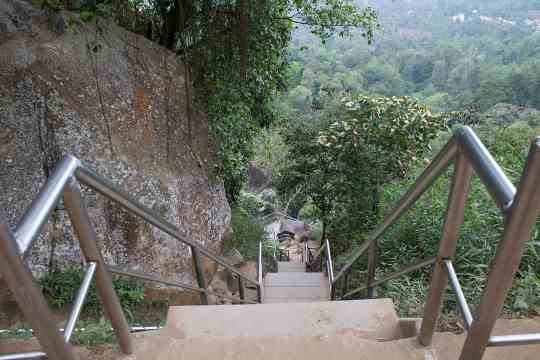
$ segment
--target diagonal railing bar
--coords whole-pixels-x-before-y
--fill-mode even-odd
[[[258,282],[248,277],[221,258],[213,254],[197,243],[184,237],[174,225],[160,218],[150,209],[139,202],[122,190],[118,188],[111,182],[95,173],[92,169],[81,163],[76,172],[76,177],[80,182],[119,204],[125,209],[129,211],[143,219],[174,238],[191,247],[196,249],[203,255],[223,266],[229,271],[241,277],[248,282],[258,286]]]
[[[161,277],[149,274],[139,272],[131,270],[126,270],[117,266],[107,265],[108,271],[117,275],[135,278],[142,280],[153,282],[172,287],[182,288],[191,291],[208,295],[211,295],[236,302],[250,304],[256,304],[256,302],[246,300],[242,300],[241,298],[218,293],[205,289],[201,289],[201,288],[184,283],[162,279]]]
[[[95,274],[97,263],[93,262],[90,262],[75,300],[74,305],[64,329],[64,338],[66,342],[70,341],[72,334],[75,328],[75,326],[85,302],[90,286]]]
[[[370,285],[374,287],[393,279],[400,277],[404,275],[435,263],[437,259],[436,257],[430,257],[432,258],[422,259],[412,264],[407,265],[400,269],[385,275],[383,278],[374,281]],[[365,285],[352,290],[344,294],[341,298],[344,299],[348,298],[351,296],[364,291],[369,287]]]
[[[65,187],[72,178],[78,166],[80,166],[80,161],[75,157],[68,155],[63,158],[55,167],[44,185],[23,215],[16,228],[14,233],[20,254],[24,256],[31,247],[36,237],[48,219],[50,214],[56,206],[63,193]]]
[[[444,260],[448,275],[450,284],[457,298],[458,302],[458,306],[462,315],[464,321],[464,325],[467,330],[469,330],[472,324],[474,319],[472,315],[471,311],[458,279],[457,275],[453,266],[452,261],[448,260]]]

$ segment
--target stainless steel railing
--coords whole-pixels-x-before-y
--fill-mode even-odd
[[[360,246],[333,279],[332,290],[335,295],[337,285],[343,285],[342,299],[346,299],[365,290],[369,298],[374,292],[375,287],[386,281],[433,264],[432,280],[424,311],[423,321],[418,339],[421,344],[428,346],[431,342],[445,289],[449,280],[454,293],[468,333],[459,360],[480,360],[487,346],[498,346],[540,343],[540,334],[530,334],[499,336],[492,336],[491,333],[503,305],[524,252],[526,243],[530,238],[536,220],[540,211],[540,137],[533,140],[517,190],[472,130],[468,127],[463,127],[457,131],[408,191],[399,201],[378,227],[369,234],[367,241]],[[386,232],[420,197],[447,168],[453,164],[454,168],[442,235],[437,256],[420,260],[380,279],[375,279],[377,260],[378,241]],[[456,248],[460,227],[463,221],[465,202],[467,198],[473,173],[476,173],[505,217],[505,229],[499,244],[480,303],[475,312],[471,311],[460,285],[452,263]],[[368,264],[366,285],[347,292],[348,276],[352,267],[368,249]]]
[[[14,232],[10,230],[0,211],[0,273],[11,291],[25,317],[30,324],[43,350],[39,352],[12,354],[0,356],[1,360],[33,358],[47,356],[52,359],[67,360],[74,360],[73,349],[69,342],[83,306],[92,280],[95,279],[106,312],[110,319],[123,352],[130,355],[133,351],[129,327],[112,284],[111,273],[131,277],[197,292],[201,295],[201,303],[208,304],[208,298],[210,294],[240,303],[255,303],[245,299],[245,282],[255,285],[258,292],[258,303],[262,298],[262,265],[260,261],[258,279],[251,279],[219,257],[211,253],[197,243],[182,236],[175,226],[156,215],[153,211],[146,207],[106,179],[100,176],[74,156],[67,155],[55,168],[51,175],[21,219]],[[145,274],[107,265],[104,261],[96,241],[96,234],[90,220],[80,188],[79,182],[122,206],[126,210],[136,215],[169,235],[178,241],[190,247],[198,287],[188,284],[167,280],[151,274]],[[23,264],[23,259],[61,198],[68,213],[77,236],[88,267],[65,327],[62,332],[57,328],[45,299],[28,268]],[[239,297],[223,295],[211,292],[207,288],[200,256],[205,256],[221,265],[236,276],[239,284]]]
[[[317,251],[306,264],[306,271],[313,271],[314,265],[319,262],[318,270],[326,272],[329,282],[329,289],[330,299],[333,300],[335,299],[335,281],[334,274],[333,263],[330,244],[329,240],[326,238],[321,247]],[[309,252],[309,248],[306,244],[305,250]]]

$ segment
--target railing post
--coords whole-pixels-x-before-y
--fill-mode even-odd
[[[5,222],[2,212],[0,214],[0,253],[3,257],[0,261],[0,273],[14,297],[21,311],[34,330],[37,338],[44,351],[49,359],[71,360],[75,359],[71,345],[65,342],[58,329],[55,324],[52,314],[41,291],[35,282],[31,273],[25,265],[20,256],[15,238]]]
[[[192,246],[191,249],[192,259],[197,281],[199,288],[206,290],[206,284],[204,274],[202,267],[200,256],[199,252],[197,248]],[[208,295],[204,291],[200,293],[201,304],[205,305],[209,305]]]
[[[376,239],[370,243],[368,250],[368,264],[366,286],[367,292],[366,297],[369,299],[376,297],[375,288],[372,284],[375,280],[376,271],[378,259],[378,240]]]
[[[448,198],[448,203],[436,262],[434,268],[430,288],[425,305],[423,318],[419,335],[418,340],[421,344],[427,346],[431,344],[433,334],[435,330],[438,316],[443,297],[448,281],[447,273],[445,267],[444,260],[453,258],[455,253],[460,227],[463,222],[465,205],[468,196],[473,170],[463,154],[458,151],[454,163],[454,167],[452,180]]]
[[[245,300],[245,290],[242,279],[239,275],[238,277],[238,279],[239,295],[241,300]]]
[[[119,300],[114,288],[112,280],[97,244],[97,236],[91,223],[90,218],[85,207],[81,192],[78,184],[74,179],[67,184],[64,193],[64,204],[68,212],[72,224],[79,239],[81,249],[87,262],[94,262],[97,264],[96,275],[96,284],[101,296],[106,313],[110,319],[123,353],[128,354],[133,354],[133,345],[130,336],[130,329],[126,319]]]
[[[344,276],[344,282],[343,289],[341,293],[341,297],[343,298],[343,296],[347,293],[348,289],[349,277],[350,272],[347,272]]]
[[[263,282],[263,268],[262,255],[263,257],[262,250],[262,241],[259,241],[258,254],[257,276],[257,283],[258,281],[257,289],[257,293],[258,303],[262,303],[264,297]]]
[[[515,197],[508,216],[502,238],[498,246],[494,262],[489,274],[486,286],[483,293],[481,301],[477,308],[476,315],[465,342],[461,355],[459,360],[478,360],[482,358],[493,328],[504,304],[508,292],[511,288],[514,276],[519,267],[522,256],[525,251],[527,241],[529,240],[540,210],[540,138],[536,138],[532,144]]]

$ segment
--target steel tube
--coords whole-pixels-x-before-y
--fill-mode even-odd
[[[446,267],[449,278],[450,284],[457,298],[460,311],[463,317],[465,328],[468,330],[471,326],[473,322],[473,317],[466,299],[461,287],[451,260],[445,260],[444,263]]]
[[[499,208],[504,212],[510,207],[516,193],[516,189],[512,183],[474,132],[470,127],[464,127],[459,129],[456,133],[461,150],[471,164]]]
[[[423,259],[412,264],[406,266],[401,269],[391,273],[383,277],[382,279],[376,280],[372,284],[372,286],[377,286],[383,283],[388,281],[399,277],[422,268],[432,264],[436,262],[437,258],[432,256],[431,258]]]
[[[367,290],[366,297],[369,299],[375,297],[375,285],[374,283],[376,275],[378,248],[378,240],[375,240],[370,243],[368,250],[368,264],[367,271],[366,286]]]
[[[319,248],[313,257],[310,265],[313,265],[321,255],[324,251],[326,247],[326,243],[324,242],[322,246],[320,247]]]
[[[258,254],[257,276],[257,289],[258,303],[262,303],[264,297],[263,278],[262,248],[262,241],[259,241]]]
[[[336,282],[334,281],[333,262],[331,252],[330,244],[328,239],[325,240],[326,246],[326,254],[329,266],[328,270],[329,278],[330,282],[332,283]]]
[[[420,331],[418,338],[419,343],[426,346],[430,345],[432,340],[448,280],[447,276],[447,272],[443,261],[454,257],[459,236],[459,230],[463,222],[466,201],[469,193],[471,181],[473,173],[473,169],[463,154],[459,150],[454,165],[452,180],[448,197],[448,202],[442,231],[442,235],[437,255],[437,260],[433,269],[430,287],[426,301],[423,318]]]
[[[352,258],[338,273],[335,278],[335,281],[337,281],[343,276],[351,270],[352,266],[369,247],[372,241],[366,240],[360,246],[355,252],[352,257]]]
[[[427,266],[436,262],[436,257],[424,259],[417,262],[413,264],[407,266],[397,271],[391,273],[387,275],[383,278],[379,280],[374,281],[371,286],[377,286],[387,281],[397,278],[401,276],[419,269],[423,267]],[[345,293],[342,297],[344,299],[361,292],[367,289],[367,286],[362,286]]]
[[[367,287],[366,286],[362,286],[354,289],[346,293],[342,296],[342,299],[345,299],[350,297],[351,296],[361,292],[367,289]]]
[[[199,288],[206,290],[206,283],[199,253],[197,248],[191,246],[191,252],[194,270]],[[201,292],[200,295],[201,304],[205,305],[209,305],[209,300],[206,292]]]
[[[349,277],[350,273],[347,273],[344,278],[343,283],[343,288],[341,294],[341,298],[344,298],[344,296],[348,291],[348,287]]]
[[[475,320],[468,334],[459,360],[480,360],[485,352],[492,330],[501,311],[526,247],[527,242],[530,238],[540,210],[540,159],[540,138],[536,138],[532,143],[514,201],[509,214],[506,219],[505,228],[497,249],[495,257],[480,303],[477,308]]]
[[[165,280],[157,276],[119,268],[119,267],[108,265],[107,268],[109,272],[122,276],[130,277],[152,282],[155,282],[163,285],[180,288],[200,293],[205,293],[209,295],[213,295],[217,297],[248,304],[255,304],[255,302],[245,300],[243,301],[237,297],[219,294],[218,293],[203,289],[201,289],[195,286],[183,283],[173,281]]]
[[[70,155],[66,155],[61,162],[56,165],[47,181],[22,217],[18,224],[14,233],[17,243],[19,254],[24,256],[30,247],[51,213],[56,206],[62,194],[63,189],[75,172],[80,163],[78,159]]]
[[[64,338],[66,342],[70,341],[72,334],[75,328],[75,325],[79,317],[84,304],[86,299],[86,297],[95,273],[97,264],[94,262],[89,262],[88,267],[82,283],[77,294],[73,307],[68,320],[66,323],[64,331]]]
[[[325,242],[326,255],[327,265],[327,270],[329,283],[330,299],[334,301],[335,295],[335,285],[333,267],[333,262],[331,252],[330,244],[328,239],[326,239]]]
[[[2,258],[0,262],[0,274],[10,290],[25,318],[31,325],[40,344],[42,349],[51,359],[66,360],[73,360],[75,359],[71,345],[66,343],[59,332],[47,303],[38,285],[36,284],[32,274],[25,265],[20,255],[16,241],[7,224],[4,220],[3,214],[0,211],[0,254],[2,254]]]
[[[491,336],[489,339],[488,346],[492,347],[499,346],[525,345],[531,344],[535,344],[540,343],[540,333],[536,333],[534,334],[523,334],[511,335]]]
[[[96,279],[96,284],[107,315],[110,319],[121,348],[125,354],[129,354],[133,353],[133,345],[130,336],[129,327],[119,300],[113,286],[112,280],[103,259],[100,251],[97,246],[97,237],[86,209],[78,183],[74,179],[66,185],[64,192],[64,203],[79,241],[81,249],[85,257],[87,262],[93,262],[97,263]]]
[[[239,295],[241,300],[244,300],[245,298],[245,290],[242,279],[241,277],[237,277],[239,290]]]
[[[10,354],[0,355],[0,360],[12,360],[29,359],[33,359],[45,357],[47,355],[43,352],[24,352],[26,353],[22,353]]]
[[[197,249],[199,253],[211,259],[226,268],[233,273],[256,286],[257,282],[251,279],[219,257],[214,255],[194,241],[189,240],[182,236],[176,227],[170,223],[161,219],[151,210],[136,200],[128,194],[118,188],[111,182],[95,173],[92,169],[81,163],[76,172],[76,176],[82,183],[114,201],[127,210],[135,214],[166,233],[189,246]]]
[[[368,248],[371,242],[376,240],[410,208],[431,185],[448,167],[452,162],[457,152],[457,143],[454,135],[437,155],[416,181],[415,183],[397,203],[389,214],[385,218],[381,224],[369,235],[368,239],[357,250],[346,265],[339,272],[335,279],[336,281],[346,273],[357,260]]]

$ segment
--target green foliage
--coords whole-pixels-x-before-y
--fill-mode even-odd
[[[104,318],[101,318],[97,321],[79,321],[73,335],[72,344],[89,347],[107,343],[111,343],[115,341],[115,334],[110,322]]]
[[[242,202],[232,208],[232,214],[231,223],[234,233],[232,238],[224,242],[224,246],[225,250],[236,248],[246,259],[256,260],[258,256],[258,247],[259,241],[265,241],[267,236],[262,225],[256,220],[251,211],[258,206],[255,204],[245,204],[251,201],[244,198]]]
[[[255,153],[254,162],[261,167],[272,169],[273,174],[278,174],[286,161],[287,151],[287,146],[281,135],[278,127],[273,126],[263,130],[255,140]]]
[[[68,267],[61,270],[56,270],[43,276],[38,280],[43,292],[49,303],[54,308],[65,308],[71,306],[84,277],[85,273],[80,267]],[[129,318],[133,319],[133,314],[135,307],[144,303],[145,288],[143,283],[135,280],[118,277],[113,278],[114,287],[124,310]],[[97,315],[102,313],[103,307],[94,281],[87,295],[84,312],[90,315]]]
[[[386,0],[375,0],[369,3],[376,9],[380,24],[387,30],[376,39],[375,46],[334,36],[323,43],[306,29],[301,29],[294,34],[290,56],[295,65],[294,76],[289,78],[289,87],[281,99],[288,107],[302,111],[312,105],[317,107],[317,97],[313,89],[359,92],[372,95],[391,96],[407,95],[416,97],[438,111],[457,111],[472,103],[479,104],[482,112],[500,102],[530,107],[540,107],[539,75],[540,63],[538,59],[540,37],[533,26],[526,24],[531,3],[525,1],[510,5],[505,2],[495,1],[487,5],[485,1],[457,2],[436,2],[425,0],[410,2]],[[311,101],[298,107],[298,86],[312,91]],[[462,23],[452,22],[451,15],[465,13],[466,21]],[[514,22],[512,26],[504,25],[501,19]]]
[[[481,183],[475,177],[466,206],[464,223],[461,230],[454,264],[467,299],[474,305],[479,299],[485,283],[489,265],[494,257],[496,248],[502,232],[504,219]],[[419,201],[391,230],[380,242],[380,276],[420,259],[436,255],[437,247],[440,240],[446,206],[451,172],[434,183]],[[477,132],[484,143],[514,183],[518,181],[527,155],[531,139],[538,134],[538,130],[525,126],[514,125],[506,128],[499,127],[478,128]],[[540,260],[539,233],[535,231],[532,239],[529,243],[513,288],[505,307],[506,311],[515,313],[532,314],[537,312],[540,299],[536,274],[540,274]],[[391,296],[399,304],[409,304],[412,298],[410,293],[403,284],[418,290],[417,298],[424,300],[430,279],[430,272],[425,269],[381,287],[379,296]],[[382,194],[383,214],[388,213],[397,200],[404,194],[426,165],[418,164],[405,179],[386,186]],[[445,312],[456,311],[456,299],[450,295],[445,307]],[[402,315],[421,315],[421,308],[409,311],[409,305],[402,305]],[[438,140],[436,146],[437,150],[446,142],[446,138]]]
[[[303,24],[319,37],[326,39],[335,33],[343,37],[352,35],[352,31],[360,29],[362,36],[370,42],[378,25],[375,11],[369,7],[362,9],[347,0],[300,0],[291,2],[284,0],[227,0],[218,2],[207,0],[170,0],[156,1],[134,0],[87,0],[79,9],[82,20],[88,22],[104,17],[112,18],[119,24],[132,31],[143,34],[176,52],[186,65],[186,81],[196,89],[193,97],[190,88],[186,87],[186,101],[195,103],[197,109],[208,114],[210,128],[219,146],[220,163],[216,168],[216,173],[224,179],[227,195],[231,203],[235,201],[245,180],[247,164],[253,155],[253,142],[261,129],[269,126],[277,116],[272,105],[277,93],[283,88],[288,71],[287,49],[291,34],[297,24]],[[194,110],[188,109],[188,131],[191,131]],[[48,4],[57,5],[58,0],[43,0]]]
[[[95,20],[96,16],[95,12],[91,11],[83,11],[80,13],[80,17],[83,22],[91,22]]]
[[[368,182],[376,186],[401,176],[405,174],[410,164],[417,160],[429,146],[429,142],[445,129],[446,119],[444,115],[439,113],[433,113],[424,105],[409,97],[373,97],[362,95],[357,95],[345,100],[346,111],[343,118],[331,124],[329,128],[320,132],[318,142],[333,153],[333,160],[337,162],[343,162],[342,171],[351,172],[350,176],[345,180],[348,187],[359,180],[354,179],[355,174],[362,173]]]
[[[328,101],[315,118],[291,123],[285,132],[284,136],[289,147],[289,161],[278,182],[278,190],[283,198],[292,197],[300,189],[302,196],[297,197],[304,202],[308,200],[318,209],[320,218],[323,223],[323,237],[330,228],[338,254],[341,245],[348,247],[352,238],[360,239],[362,232],[370,228],[377,219],[380,187],[397,178],[403,177],[410,165],[420,159],[429,146],[429,142],[445,128],[446,116],[429,111],[425,106],[408,97],[373,97],[362,95],[347,96],[341,101]]]

